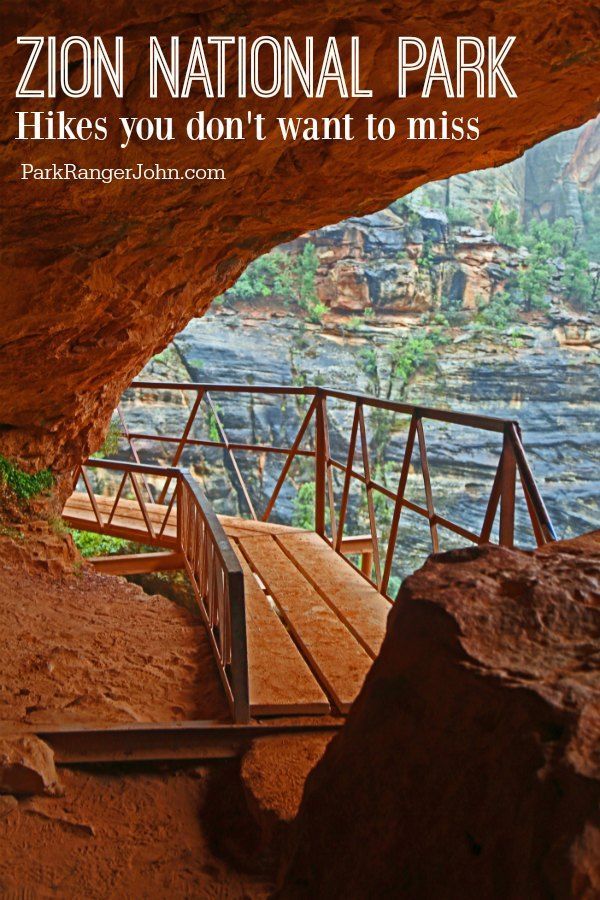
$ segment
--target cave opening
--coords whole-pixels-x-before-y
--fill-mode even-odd
[[[0,366],[2,455],[0,600],[5,647],[0,703],[3,760],[52,746],[68,794],[0,804],[8,861],[0,860],[3,885],[94,892],[100,877],[126,894],[203,891],[208,881],[259,896],[272,890],[277,860],[286,891],[370,896],[398,883],[433,895],[500,890],[503,896],[566,895],[593,884],[597,777],[593,686],[598,555],[594,537],[552,541],[589,530],[598,516],[594,493],[597,403],[596,323],[597,272],[579,238],[595,217],[597,121],[584,126],[574,141],[566,132],[595,115],[593,23],[586,8],[556,11],[556,28],[532,5],[511,15],[525,18],[511,56],[518,97],[476,102],[468,112],[484,123],[477,140],[420,143],[311,141],[283,148],[262,141],[251,157],[224,145],[211,165],[228,176],[195,184],[59,182],[8,184],[2,202],[11,216],[4,255],[5,331]],[[107,575],[133,554],[142,570],[182,566],[203,607],[204,624],[181,606]],[[501,189],[491,169],[560,130],[553,158],[573,156],[560,179],[540,177],[534,190],[518,193],[523,171]],[[397,73],[380,73],[373,61],[386,49],[388,9],[369,7],[360,28],[376,18],[381,41],[365,45],[364,63],[380,98],[369,108],[385,118]],[[219,836],[230,862],[243,832],[253,849],[229,867],[209,854],[199,820],[219,808]],[[234,790],[196,760],[238,755]],[[107,32],[104,10],[72,9],[72,27]],[[69,527],[85,532],[96,568],[81,560],[60,516],[66,502]],[[73,164],[101,166],[107,149],[73,144]],[[154,24],[130,9],[130,41],[140,50]],[[466,170],[479,170],[486,209],[474,209]],[[340,8],[322,7],[315,34],[338,28]],[[198,167],[198,143],[176,149],[178,167]],[[47,170],[49,146],[27,147],[34,169]],[[128,109],[143,113],[137,73],[128,85]],[[135,134],[117,157],[135,148],[144,167],[155,162]],[[230,811],[231,791],[247,799],[242,823]],[[239,649],[267,660],[244,675]],[[406,92],[406,117],[419,118],[418,92]],[[417,14],[433,28],[441,10],[425,3]],[[176,19],[188,40],[198,25],[194,16]],[[268,30],[270,13],[256,5],[254,26]],[[448,101],[432,97],[432,120],[440,121]],[[428,551],[448,548],[407,579]],[[241,595],[255,631],[240,627]],[[381,858],[381,822],[392,852]],[[279,476],[306,421],[284,480]],[[83,117],[85,108],[73,97],[69,112]],[[528,528],[526,552],[512,549]],[[386,546],[398,524],[397,554]],[[303,115],[301,104],[289,103],[285,114]],[[324,97],[318,113],[338,113]],[[262,866],[257,880],[238,873]],[[499,7],[493,25],[510,24]],[[466,406],[476,421],[453,414]],[[287,390],[265,393],[265,381]],[[9,77],[20,62],[7,57]]]

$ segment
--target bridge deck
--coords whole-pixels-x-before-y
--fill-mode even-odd
[[[252,716],[313,715],[347,711],[357,694],[384,638],[389,602],[315,533],[275,524],[222,516],[220,521],[244,570],[250,706]],[[62,516],[72,527],[105,533],[164,548],[176,548],[176,521],[173,513],[162,533],[150,538],[139,504],[122,498],[109,526],[107,522],[115,499],[96,495],[95,500],[104,525],[99,525],[89,497],[84,493],[74,493],[66,505]],[[144,509],[157,534],[164,519],[165,507],[147,503]]]

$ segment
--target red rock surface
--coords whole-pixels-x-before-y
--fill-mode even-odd
[[[510,4],[461,0],[427,0],[415,5],[339,0],[252,3],[152,0],[139,4],[117,0],[88,5],[69,0],[8,0],[3,6],[1,62],[3,75],[1,176],[5,184],[0,208],[5,226],[0,270],[2,327],[0,379],[2,450],[32,465],[49,464],[63,472],[100,443],[110,412],[124,387],[150,357],[230,284],[252,258],[284,240],[332,221],[376,210],[425,181],[509,160],[548,135],[587,121],[597,110],[597,9],[588,0],[514,0]],[[14,39],[20,34],[124,35],[127,49],[127,78],[124,102],[111,98],[49,101],[72,116],[174,115],[176,130],[199,108],[198,94],[185,101],[147,100],[147,49],[149,35],[180,35],[184,46],[195,34],[313,34],[319,47],[326,36],[361,35],[363,79],[374,90],[374,100],[340,101],[333,92],[322,101],[215,101],[201,104],[207,113],[244,114],[250,105],[269,115],[344,115],[438,115],[447,107],[455,115],[480,116],[481,138],[476,142],[368,143],[361,137],[350,143],[322,142],[285,145],[272,136],[260,144],[225,142],[199,147],[185,140],[159,145],[138,143],[121,152],[115,127],[107,142],[39,142],[25,146],[14,139],[16,109],[33,109],[31,102],[15,100],[14,91],[28,54]],[[441,33],[450,45],[456,35],[503,36],[518,35],[506,67],[520,97],[449,101],[439,89],[425,105],[418,90],[398,104],[394,58],[397,34],[418,35],[427,41]],[[91,166],[147,164],[224,166],[226,182],[113,182],[111,186],[88,181],[19,181],[22,161],[41,166],[68,161]],[[41,99],[34,107],[46,111],[49,102]]]
[[[495,548],[465,550],[435,557],[405,582],[390,618],[387,639],[341,734],[334,739],[308,780],[299,815],[294,848],[280,896],[287,898],[387,897],[442,898],[594,898],[600,896],[600,684],[598,660],[600,641],[600,533],[534,554]]]

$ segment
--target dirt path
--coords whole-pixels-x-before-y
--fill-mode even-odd
[[[150,596],[123,579],[97,574],[86,567],[77,575],[54,576],[0,554],[0,621],[2,625],[2,656],[0,686],[0,722],[52,723],[162,721],[189,719],[225,718],[229,713],[203,625],[183,608],[161,596]]]

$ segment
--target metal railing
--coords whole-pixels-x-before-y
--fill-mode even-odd
[[[366,490],[372,570],[366,573],[370,581],[384,594],[388,593],[402,513],[407,510],[427,520],[432,552],[440,550],[439,529],[445,529],[474,544],[490,543],[499,506],[498,544],[512,548],[515,541],[515,510],[517,478],[521,484],[534,539],[538,546],[557,538],[525,454],[519,424],[515,420],[418,406],[381,399],[359,393],[315,387],[140,381],[132,382],[132,390],[192,394],[186,422],[179,434],[147,433],[128,429],[121,409],[122,432],[137,460],[140,442],[156,442],[174,447],[171,465],[177,467],[186,448],[221,448],[227,456],[230,468],[252,519],[259,518],[248,486],[239,465],[237,453],[283,455],[283,465],[260,518],[268,522],[295,458],[308,458],[314,461],[315,506],[314,528],[341,556],[348,545],[345,534],[351,485],[358,482]],[[432,421],[502,435],[502,443],[481,529],[476,531],[440,514],[435,508],[425,428]],[[230,440],[211,393],[304,398],[307,406],[294,439],[289,446]],[[395,489],[377,480],[371,463],[365,411],[382,410],[407,417],[406,441]],[[330,448],[328,400],[348,405],[353,416],[346,459],[334,458]],[[415,449],[422,476],[425,504],[416,503],[406,495],[407,483]],[[376,494],[394,503],[385,543],[378,533]],[[193,437],[191,431],[205,405],[219,437]],[[333,472],[339,472],[343,478],[341,496],[336,500],[333,482]],[[164,504],[169,482],[155,498]],[[312,444],[308,447],[301,446],[312,428]],[[357,470],[356,455],[360,458],[362,472]]]

